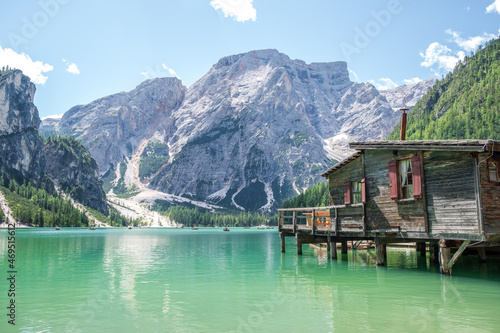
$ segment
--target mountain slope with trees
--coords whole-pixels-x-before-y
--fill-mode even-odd
[[[408,116],[407,127],[407,140],[448,139],[500,139],[500,39],[498,38],[489,42],[484,48],[480,47],[476,53],[463,59],[456,66],[444,79],[437,82],[414,107]],[[399,140],[400,123],[398,124],[388,138],[390,140]]]

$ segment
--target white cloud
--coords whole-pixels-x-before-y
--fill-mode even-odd
[[[256,21],[256,11],[252,4],[253,0],[213,0],[209,3],[215,10],[219,9],[223,11],[224,17],[233,17],[236,21],[240,22],[244,22],[248,20]]]
[[[162,66],[170,75],[179,79],[181,78],[177,75],[177,74],[173,69],[168,67],[164,64],[162,64]]]
[[[53,70],[53,66],[46,64],[41,61],[34,61],[27,55],[23,53],[19,54],[12,50],[8,48],[4,49],[0,45],[0,67],[7,66],[18,69],[22,70],[24,74],[28,76],[34,83],[39,84],[44,84],[48,78],[42,74]]]
[[[493,34],[483,33],[483,36],[476,36],[470,37],[466,39],[461,38],[458,32],[453,31],[450,29],[448,29],[444,32],[452,36],[453,40],[459,47],[468,52],[475,51],[479,46],[492,39],[497,37]]]
[[[421,52],[420,55],[424,60],[421,64],[421,66],[426,67],[431,67],[437,65],[439,69],[443,69],[449,71],[453,69],[457,62],[465,57],[465,53],[462,51],[460,51],[455,54],[448,47],[437,42],[435,42],[430,44],[428,48],[426,49],[425,54]]]
[[[147,78],[168,77],[175,77],[179,79],[181,79],[175,71],[175,70],[169,67],[164,64],[160,65],[162,66],[157,66],[154,70],[149,67],[147,67],[146,71],[139,73],[143,76]]]
[[[500,0],[496,0],[486,8],[486,13],[492,13],[496,12],[496,13],[500,14]]]
[[[68,72],[74,74],[80,74],[80,72],[76,64],[74,63],[70,63],[72,64],[69,64],[67,69],[65,70]]]
[[[357,75],[353,70],[349,69],[348,70],[350,74],[351,72],[354,77],[354,80],[357,81],[358,81],[358,77]]]
[[[404,79],[403,82],[407,85],[415,84],[422,81],[419,77],[415,77],[415,78],[408,79]]]
[[[377,89],[378,90],[385,90],[394,88],[398,86],[398,85],[389,78],[382,78],[378,79],[378,83],[373,80],[367,81],[374,85]]]

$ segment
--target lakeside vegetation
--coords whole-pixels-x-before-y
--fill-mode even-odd
[[[246,227],[262,225],[277,225],[278,219],[277,215],[271,215],[249,212],[241,212],[241,211],[229,213],[212,212],[209,210],[197,207],[190,207],[178,205],[174,205],[162,200],[156,200],[152,208],[152,210],[158,211],[177,223],[182,224],[187,227],[212,227],[216,226],[239,227]]]

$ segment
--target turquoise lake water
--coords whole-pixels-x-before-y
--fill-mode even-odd
[[[476,256],[463,256],[454,268],[454,276],[440,276],[438,267],[416,254],[414,249],[388,248],[388,267],[375,267],[375,250],[349,251],[348,255],[332,262],[325,251],[303,246],[303,256],[297,256],[292,238],[287,238],[287,253],[281,254],[278,230],[231,228],[231,232],[223,232],[221,228],[179,229],[100,229],[93,231],[82,229],[65,229],[58,231],[47,229],[16,230],[16,316],[15,327],[7,323],[8,290],[7,231],[0,230],[0,255],[2,259],[0,289],[0,306],[2,310],[0,332],[500,332],[500,257],[488,258],[487,264],[480,265]]]

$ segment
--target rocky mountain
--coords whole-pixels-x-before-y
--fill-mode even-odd
[[[40,124],[40,120],[36,106],[33,104],[35,91],[35,86],[26,75],[25,77],[20,70],[9,70],[0,72],[0,168],[9,178],[22,179],[31,179],[33,183],[40,185],[43,180],[46,171],[45,162],[45,157],[43,153],[43,142],[38,133],[38,128]]]
[[[47,172],[56,186],[60,187],[64,192],[69,194],[73,199],[106,215],[108,214],[108,208],[106,202],[106,196],[102,187],[102,180],[100,180],[97,164],[88,151],[82,146],[81,142],[69,137],[49,137],[44,145],[43,149],[47,162]]]
[[[102,189],[102,183],[98,177],[99,173],[95,161],[84,147],[74,139],[54,139],[45,145],[38,131],[40,120],[37,108],[33,103],[35,91],[35,85],[19,70],[1,70],[0,75],[0,169],[8,180],[15,179],[18,183],[31,182],[38,187],[43,181],[48,189],[52,184],[59,185],[78,201],[107,214],[106,198]]]
[[[259,50],[222,58],[199,80],[186,90],[176,78],[166,78],[146,81],[131,92],[104,97],[89,104],[72,108],[63,117],[57,128],[81,139],[96,159],[102,172],[106,172],[112,163],[117,171],[119,162],[128,166],[124,179],[130,183],[141,182],[143,187],[234,208],[254,210],[270,210],[280,205],[283,200],[318,180],[320,172],[349,153],[348,141],[384,139],[399,120],[398,103],[410,104],[426,89],[424,84],[381,93],[371,84],[350,82],[346,62],[308,63],[293,59],[275,50]]]
[[[66,112],[58,124],[54,126],[57,122],[53,119],[52,125],[62,133],[71,135],[81,140],[96,160],[101,171],[105,172],[110,168],[110,164],[116,165],[127,156],[131,155],[136,150],[143,139],[149,139],[159,127],[168,134],[172,112],[179,108],[184,98],[185,88],[177,78],[158,78],[146,81],[130,92],[123,92],[99,99],[86,105],[75,106]]]
[[[394,111],[398,111],[404,106],[411,108],[418,102],[429,89],[437,83],[437,79],[429,79],[427,80],[418,82],[413,84],[400,86],[390,89],[380,91],[380,94],[384,96],[391,106]]]

